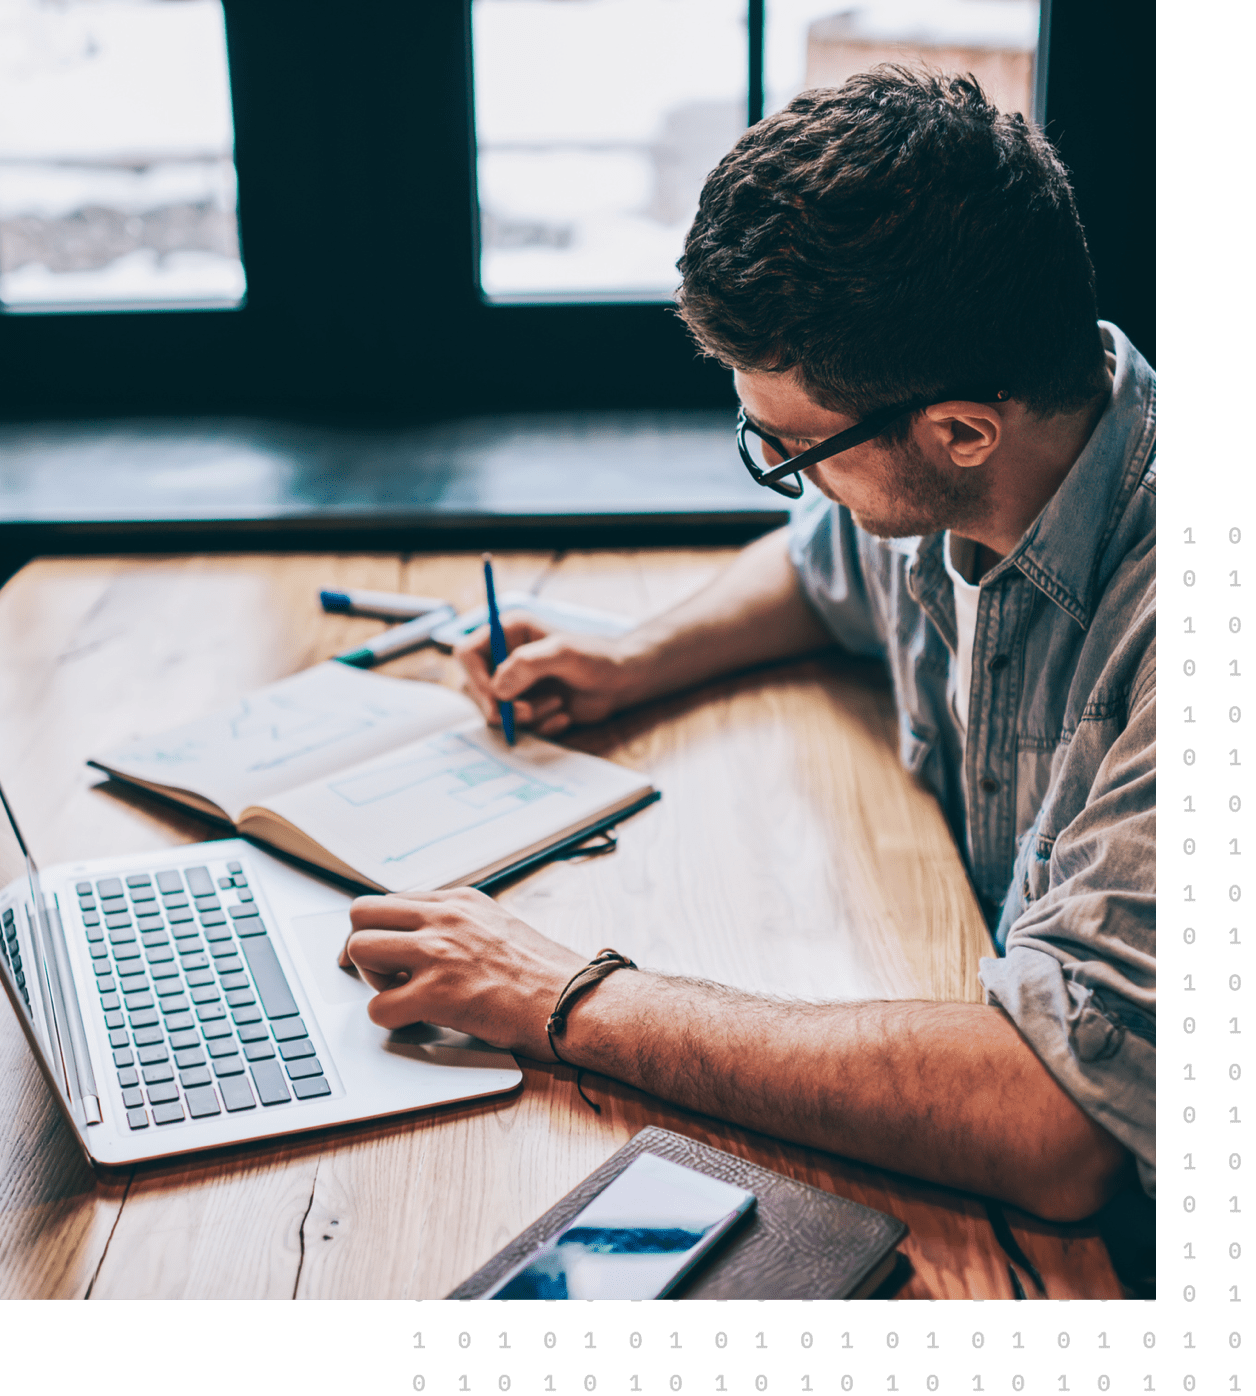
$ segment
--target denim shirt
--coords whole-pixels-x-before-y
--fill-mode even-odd
[[[1118,328],[1099,322],[1114,379],[1112,397],[1075,465],[1009,554],[981,578],[966,735],[947,702],[947,681],[956,645],[954,599],[943,556],[944,536],[880,540],[858,529],[847,510],[808,491],[791,524],[790,553],[804,593],[837,642],[855,654],[883,657],[893,678],[901,760],[937,793],[991,926],[999,958],[981,959],[979,974],[989,1003],[1000,1005],[1069,1096],[1134,1154],[1144,1190],[1155,1193],[1155,375]]]

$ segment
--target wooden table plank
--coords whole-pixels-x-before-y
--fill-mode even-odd
[[[912,1230],[902,1249],[912,1266],[901,1297],[1012,1297],[1005,1264],[980,1200],[736,1129],[592,1075],[585,1086],[604,1109],[596,1116],[574,1092],[574,1071],[524,1062],[524,1087],[505,1097],[147,1168],[94,1183],[38,1081],[13,1022],[0,1026],[0,1110],[23,1124],[0,1151],[0,1294],[112,1297],[434,1297],[444,1295],[647,1123],[672,1128],[904,1218]],[[615,856],[546,866],[501,891],[502,902],[555,938],[589,953],[611,943],[647,965],[801,999],[900,996],[980,1000],[975,966],[989,939],[937,803],[898,766],[891,697],[877,668],[822,658],[729,678],[572,735],[571,744],[649,773],[665,799],[622,826]],[[143,849],[214,836],[210,826],[92,774],[82,761],[111,745],[221,707],[246,690],[363,642],[381,622],[321,613],[316,592],[327,584],[445,595],[462,609],[483,599],[479,554],[395,558],[384,555],[40,560],[0,592],[0,771],[43,861]],[[731,549],[495,555],[499,585],[645,617],[707,582],[729,560]],[[1056,1296],[1119,1296],[1098,1238],[1016,1217],[1017,1235]],[[457,684],[457,664],[429,648],[391,663],[386,673]]]

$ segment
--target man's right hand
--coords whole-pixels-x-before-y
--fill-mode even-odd
[[[492,674],[488,626],[481,627],[457,646],[454,652],[466,671],[469,692],[491,724],[499,724],[498,701],[513,701],[516,723],[551,738],[573,725],[594,723],[636,700],[632,692],[632,661],[623,642],[584,635],[552,633],[521,611],[503,616],[503,629],[510,654]]]

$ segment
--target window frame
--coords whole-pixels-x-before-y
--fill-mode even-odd
[[[352,13],[331,0],[223,0],[236,135],[240,234],[249,292],[241,308],[0,314],[0,415],[12,419],[120,414],[279,413],[315,417],[424,421],[499,410],[733,406],[727,372],[698,356],[670,304],[644,301],[488,303],[479,290],[470,0],[370,0]],[[1131,245],[1154,258],[1154,171],[1133,205],[1104,194],[1114,151],[1128,151],[1112,123],[1154,130],[1154,63],[1146,71],[1127,71],[1131,26],[1139,30],[1132,3],[1117,5],[1100,43],[1091,31],[1071,52],[1062,41],[1094,21],[1083,0],[1052,0],[1042,6],[1048,53],[1041,76],[1050,130],[1073,170],[1091,170],[1077,194],[1093,249],[1120,249],[1099,267],[1100,306],[1149,351],[1128,311],[1104,303],[1124,265],[1145,268],[1115,299],[1136,308],[1153,294],[1145,257],[1130,257]],[[762,114],[763,0],[749,0],[750,117]],[[1113,102],[1094,74],[1125,72],[1126,104]],[[371,210],[367,246],[359,210]]]

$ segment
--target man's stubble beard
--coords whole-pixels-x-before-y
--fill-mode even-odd
[[[863,531],[885,539],[924,536],[949,528],[960,532],[985,516],[985,477],[980,470],[955,467],[948,473],[931,464],[911,437],[893,446],[884,448],[878,453],[881,469],[877,476],[879,491],[886,503],[875,514],[851,509],[853,520]]]

